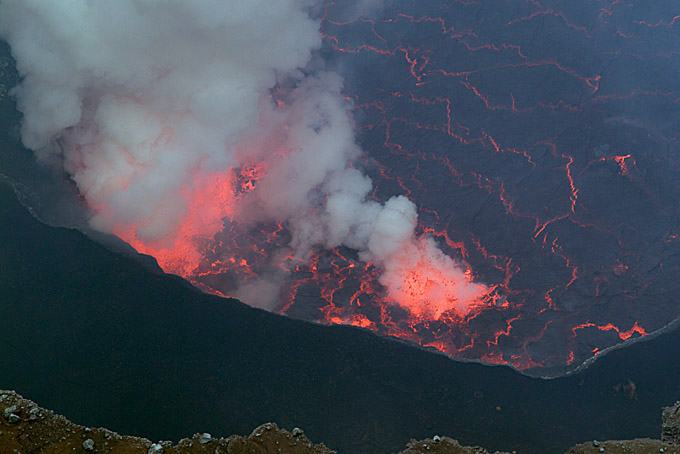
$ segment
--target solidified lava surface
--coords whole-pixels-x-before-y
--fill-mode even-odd
[[[419,206],[419,230],[433,235],[448,254],[468,264],[475,278],[491,288],[483,307],[462,318],[453,316],[432,320],[416,320],[382,298],[376,270],[359,262],[347,249],[317,254],[310,265],[297,266],[282,313],[315,322],[352,324],[433,347],[455,357],[509,364],[535,375],[560,375],[611,346],[657,331],[680,315],[676,278],[680,265],[680,230],[677,192],[680,155],[676,138],[679,124],[680,5],[671,1],[450,1],[395,1],[372,14],[347,16],[339,4],[327,3],[323,18],[324,56],[346,79],[346,95],[354,102],[360,143],[368,155],[363,163],[377,185],[374,197],[381,201],[396,193],[406,194]],[[210,286],[210,274],[196,280]],[[273,242],[270,234],[261,251]]]
[[[324,17],[325,56],[335,62],[347,79],[347,94],[355,102],[361,141],[378,187],[375,197],[404,192],[418,204],[420,231],[430,230],[447,252],[469,264],[475,278],[493,288],[485,307],[461,319],[415,322],[383,307],[378,314],[370,308],[371,290],[365,279],[357,294],[343,286],[321,292],[324,318],[303,309],[306,294],[319,280],[301,285],[286,313],[301,318],[358,324],[437,348],[453,356],[513,365],[533,375],[559,375],[606,348],[658,330],[680,315],[677,286],[679,247],[678,196],[680,160],[677,138],[679,117],[680,5],[671,1],[466,1],[393,2],[372,16],[344,17],[338,6],[328,3]],[[357,275],[337,256],[319,258],[326,268],[351,279]]]

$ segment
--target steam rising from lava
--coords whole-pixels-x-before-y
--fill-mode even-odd
[[[112,2],[33,0],[4,0],[0,6],[0,33],[10,44],[23,80],[14,92],[24,116],[22,140],[43,161],[64,166],[93,212],[90,225],[101,231],[115,233],[142,252],[154,255],[165,270],[192,279],[212,237],[223,229],[223,220],[245,226],[260,223],[281,223],[292,237],[274,256],[305,262],[313,248],[346,246],[358,251],[360,259],[378,266],[387,297],[410,311],[414,316],[435,319],[448,310],[465,315],[487,290],[439,250],[431,236],[416,237],[416,206],[404,196],[395,196],[383,204],[371,199],[372,181],[356,167],[362,151],[357,147],[340,76],[322,71],[313,51],[320,47],[319,21],[313,18],[314,2],[307,0],[200,0],[120,0]],[[233,293],[258,306],[275,308],[281,274],[243,278]]]

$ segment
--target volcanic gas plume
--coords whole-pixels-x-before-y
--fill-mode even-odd
[[[22,141],[44,163],[63,167],[92,211],[91,226],[118,235],[141,252],[154,256],[165,271],[183,276],[209,291],[243,298],[246,303],[279,310],[291,288],[289,273],[313,266],[320,250],[348,249],[356,256],[351,265],[374,271],[381,288],[375,293],[420,320],[436,320],[444,315],[461,317],[480,304],[488,288],[473,281],[469,269],[442,252],[426,229],[416,233],[418,213],[414,203],[399,193],[383,201],[375,198],[373,183],[361,168],[369,163],[356,143],[350,100],[343,93],[343,81],[337,74],[323,70],[323,62],[316,54],[322,42],[314,0],[260,1],[175,0],[162,3],[154,0],[123,0],[112,2],[33,0],[3,0],[0,6],[0,33],[10,44],[23,82],[13,91],[23,116]],[[212,286],[201,278],[219,269]],[[268,247],[258,247],[258,238]]]

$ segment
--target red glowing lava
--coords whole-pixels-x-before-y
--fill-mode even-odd
[[[388,261],[379,281],[387,288],[387,298],[407,309],[417,319],[439,320],[442,314],[450,311],[460,316],[465,315],[478,303],[488,290],[485,286],[473,283],[470,271],[462,272],[451,258],[443,254],[436,246],[432,238],[422,238],[398,252],[394,258]]]
[[[138,252],[153,256],[165,272],[182,276],[191,279],[204,255],[200,249],[224,226],[222,220],[232,214],[235,194],[234,190],[236,178],[232,172],[212,174],[196,180],[193,189],[182,191],[182,199],[175,202],[186,204],[187,208],[186,214],[173,233],[160,240],[150,241],[142,241],[137,233],[138,225],[126,226],[119,224],[114,229],[115,234],[133,246]]]

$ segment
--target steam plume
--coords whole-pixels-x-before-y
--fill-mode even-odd
[[[3,0],[0,6],[0,33],[10,44],[23,80],[14,92],[24,117],[22,140],[43,161],[64,166],[92,210],[91,226],[120,236],[141,251],[155,255],[165,270],[186,276],[194,272],[201,255],[196,243],[221,231],[223,218],[245,222],[285,222],[292,235],[290,249],[303,261],[313,246],[332,248],[343,245],[357,250],[361,259],[379,266],[389,297],[416,314],[435,318],[448,309],[465,314],[486,288],[472,282],[460,267],[438,249],[432,238],[416,238],[417,207],[404,196],[393,197],[383,205],[369,198],[373,183],[352,164],[362,154],[356,144],[339,75],[310,69],[314,51],[320,47],[319,21],[312,17],[313,0],[166,0],[118,0],[114,2],[93,2],[85,0]],[[275,282],[243,283],[240,295],[252,298],[249,303],[266,306],[277,299]],[[239,186],[237,174],[245,168],[257,173],[256,185],[245,190]],[[292,88],[274,101],[270,91],[284,85]]]

